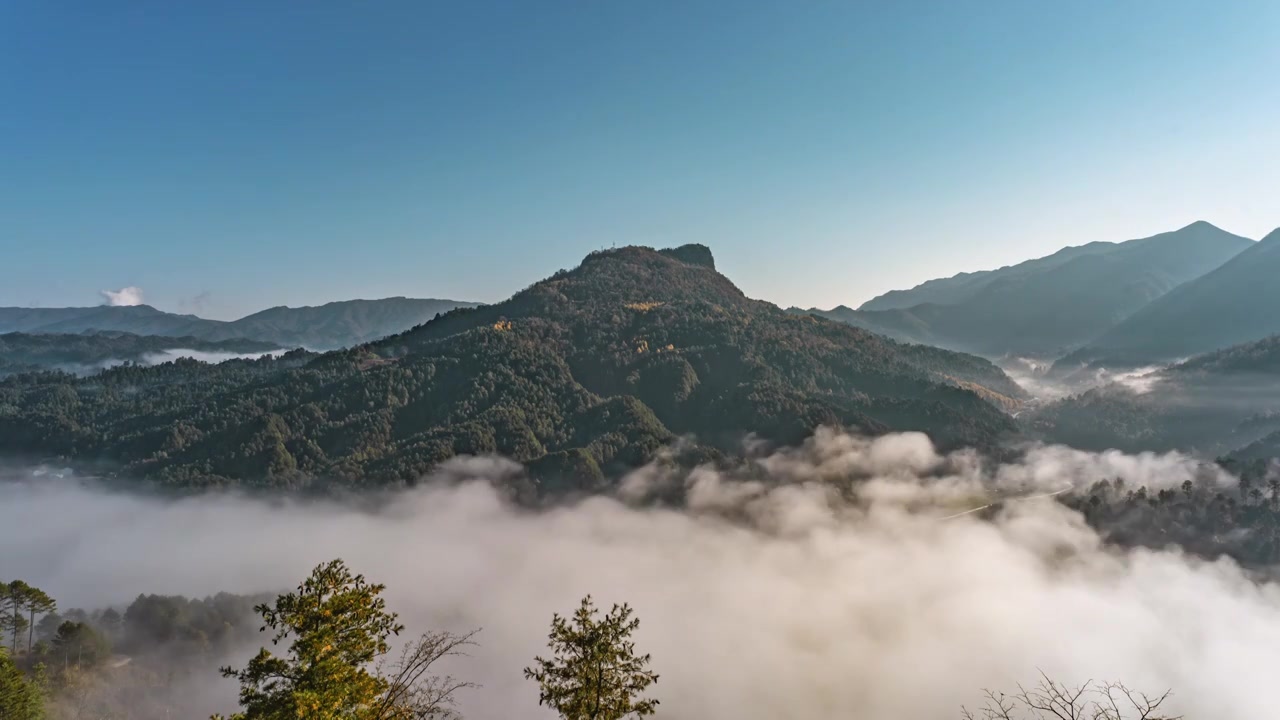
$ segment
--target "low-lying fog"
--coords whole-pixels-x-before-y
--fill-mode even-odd
[[[903,434],[868,440],[824,430],[803,447],[757,459],[750,483],[702,470],[676,479],[656,463],[626,479],[621,499],[595,498],[539,512],[510,507],[485,480],[519,471],[501,459],[471,458],[452,461],[422,488],[396,496],[373,511],[333,502],[269,501],[226,495],[169,500],[104,491],[89,483],[45,477],[0,484],[0,576],[22,578],[56,595],[62,608],[125,604],[140,592],[203,595],[222,590],[244,593],[293,587],[315,564],[336,557],[388,588],[388,601],[413,630],[483,628],[472,655],[449,665],[449,672],[482,685],[460,696],[462,711],[472,718],[549,717],[520,671],[544,646],[551,613],[570,611],[587,592],[604,604],[629,601],[641,620],[636,647],[652,654],[662,717],[690,720],[804,718],[939,720],[978,700],[981,688],[1036,681],[1038,669],[1067,682],[1114,678],[1149,691],[1175,690],[1175,712],[1206,720],[1254,720],[1274,716],[1278,704],[1271,684],[1280,660],[1280,587],[1256,582],[1228,561],[1209,563],[1174,552],[1110,548],[1074,513],[1043,497],[1010,502],[992,519],[957,513],[1001,497],[1026,497],[1111,477],[1165,488],[1211,471],[1179,455],[1092,454],[1052,447],[1033,449],[1022,462],[991,467],[969,452],[940,457],[922,435]],[[687,485],[685,510],[648,507],[641,499],[671,481]],[[212,675],[207,680],[227,711],[234,708],[234,684]]]
[[[1142,367],[1115,370],[1104,367],[1083,368],[1073,373],[1050,373],[1052,362],[1022,357],[1006,357],[994,361],[1002,370],[1037,401],[1049,402],[1085,392],[1091,389],[1111,385],[1117,385],[1138,394],[1145,394],[1154,390],[1160,380],[1160,372],[1168,365],[1150,365]]]
[[[240,353],[213,351],[204,351],[181,348],[174,348],[156,352],[144,353],[136,362],[142,365],[157,365],[183,358],[190,358],[202,362],[213,364],[239,359],[258,359],[264,357],[280,355],[288,351],[280,349],[266,352]],[[62,364],[58,369],[78,375],[91,375],[101,371],[126,364],[130,360],[115,358],[93,364]]]

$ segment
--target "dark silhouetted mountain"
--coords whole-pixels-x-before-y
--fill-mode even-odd
[[[1136,365],[1157,361],[1168,361],[1252,341],[1280,332],[1280,229],[1214,270],[1181,286],[1126,319],[1079,351],[1063,359],[1063,364],[1106,363]]]
[[[0,449],[77,462],[110,462],[116,473],[185,486],[243,481],[295,488],[318,480],[351,485],[413,481],[442,461],[459,454],[503,454],[526,464],[542,492],[594,489],[608,476],[643,463],[682,435],[695,439],[680,446],[696,460],[741,452],[746,438],[781,444],[799,441],[821,425],[850,426],[871,434],[900,429],[927,431],[942,447],[996,448],[1016,427],[1001,407],[1016,407],[1024,394],[1003,372],[985,360],[935,348],[905,345],[840,323],[785,312],[769,303],[750,299],[717,271],[707,249],[688,246],[665,252],[633,247],[591,254],[574,270],[559,272],[499,304],[455,310],[412,330],[361,347],[319,355],[296,351],[275,359],[232,361],[214,365],[180,361],[148,368],[124,366],[82,380],[64,375],[20,375],[0,382]]]
[[[1025,413],[1021,418],[1034,436],[1086,449],[1115,448],[1130,451],[1178,449],[1211,457],[1244,447],[1280,429],[1280,335],[1199,356],[1166,368],[1155,370],[1141,377],[1096,388]]]
[[[232,354],[264,353],[279,348],[275,344],[241,339],[215,342],[192,337],[142,336],[120,332],[101,331],[74,335],[11,333],[0,335],[0,377],[21,372],[44,370],[61,370],[77,374],[86,374],[126,362],[152,362],[177,350],[199,353]]]
[[[1226,232],[1202,221],[1176,231],[1120,243],[1098,243],[1064,249],[1053,255],[993,271],[967,274],[927,283],[912,290],[888,294],[871,301],[858,310],[841,307],[831,311],[809,311],[906,341],[924,343],[991,356],[1011,354],[1053,358],[1088,342],[1183,283],[1202,276],[1254,245],[1253,241]]]
[[[194,337],[210,341],[248,339],[272,343],[277,347],[306,347],[314,349],[330,349],[360,344],[403,331],[426,322],[438,314],[460,307],[473,307],[474,303],[444,300],[395,297],[376,300],[355,300],[329,303],[321,306],[296,308],[276,307],[233,321],[218,321],[164,312],[149,306],[105,306],[81,308],[0,308],[0,332],[71,334],[98,331],[126,332],[138,335],[159,335],[177,337]]]

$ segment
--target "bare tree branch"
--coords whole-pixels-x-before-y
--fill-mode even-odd
[[[984,703],[975,713],[964,707],[960,708],[962,720],[1183,720],[1182,716],[1161,715],[1161,709],[1173,695],[1169,690],[1156,697],[1131,689],[1119,682],[1096,683],[1093,679],[1074,687],[1058,682],[1041,671],[1041,679],[1036,686],[1029,688],[1019,685],[1017,693],[1009,695],[988,690],[983,691]]]
[[[472,638],[477,634],[478,630],[459,635],[448,632],[428,632],[404,648],[399,659],[388,669],[389,673],[380,673],[389,683],[388,688],[381,698],[373,716],[377,720],[447,720],[458,716],[454,706],[454,694],[461,689],[476,687],[473,683],[460,681],[451,677],[429,674],[435,664],[447,657],[465,655],[464,648],[475,645]]]

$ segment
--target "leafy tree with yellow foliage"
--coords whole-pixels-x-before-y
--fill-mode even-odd
[[[381,595],[386,586],[370,583],[361,575],[354,575],[340,559],[316,567],[296,591],[278,597],[274,604],[255,607],[273,633],[273,646],[290,639],[287,656],[279,657],[263,647],[244,669],[223,668],[223,675],[239,680],[241,712],[232,715],[230,720],[423,720],[453,718],[453,693],[471,684],[429,673],[432,665],[446,656],[458,655],[475,633],[460,635],[444,632],[428,633],[406,646],[399,660],[387,667],[378,662],[391,651],[390,639],[404,630],[396,614],[388,611]]]

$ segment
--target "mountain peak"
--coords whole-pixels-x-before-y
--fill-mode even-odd
[[[745,296],[730,280],[716,271],[710,249],[703,245],[690,244],[668,249],[656,249],[644,246],[628,246],[591,252],[577,268],[535,284],[531,289],[548,297],[555,296],[586,303],[659,301],[668,302],[701,301],[729,305],[745,301]]]
[[[659,250],[659,254],[679,260],[687,264],[702,266],[715,270],[715,263],[712,251],[706,245],[691,243],[674,248]]]
[[[647,261],[654,259],[655,255],[687,265],[715,270],[714,256],[708,246],[690,243],[673,248],[656,249],[650,246],[630,245],[593,251],[586,256],[580,265],[584,267],[599,261],[616,261],[620,260],[624,262]]]
[[[1261,240],[1260,244],[1272,245],[1273,244],[1280,245],[1280,228],[1277,228],[1270,233]]]

